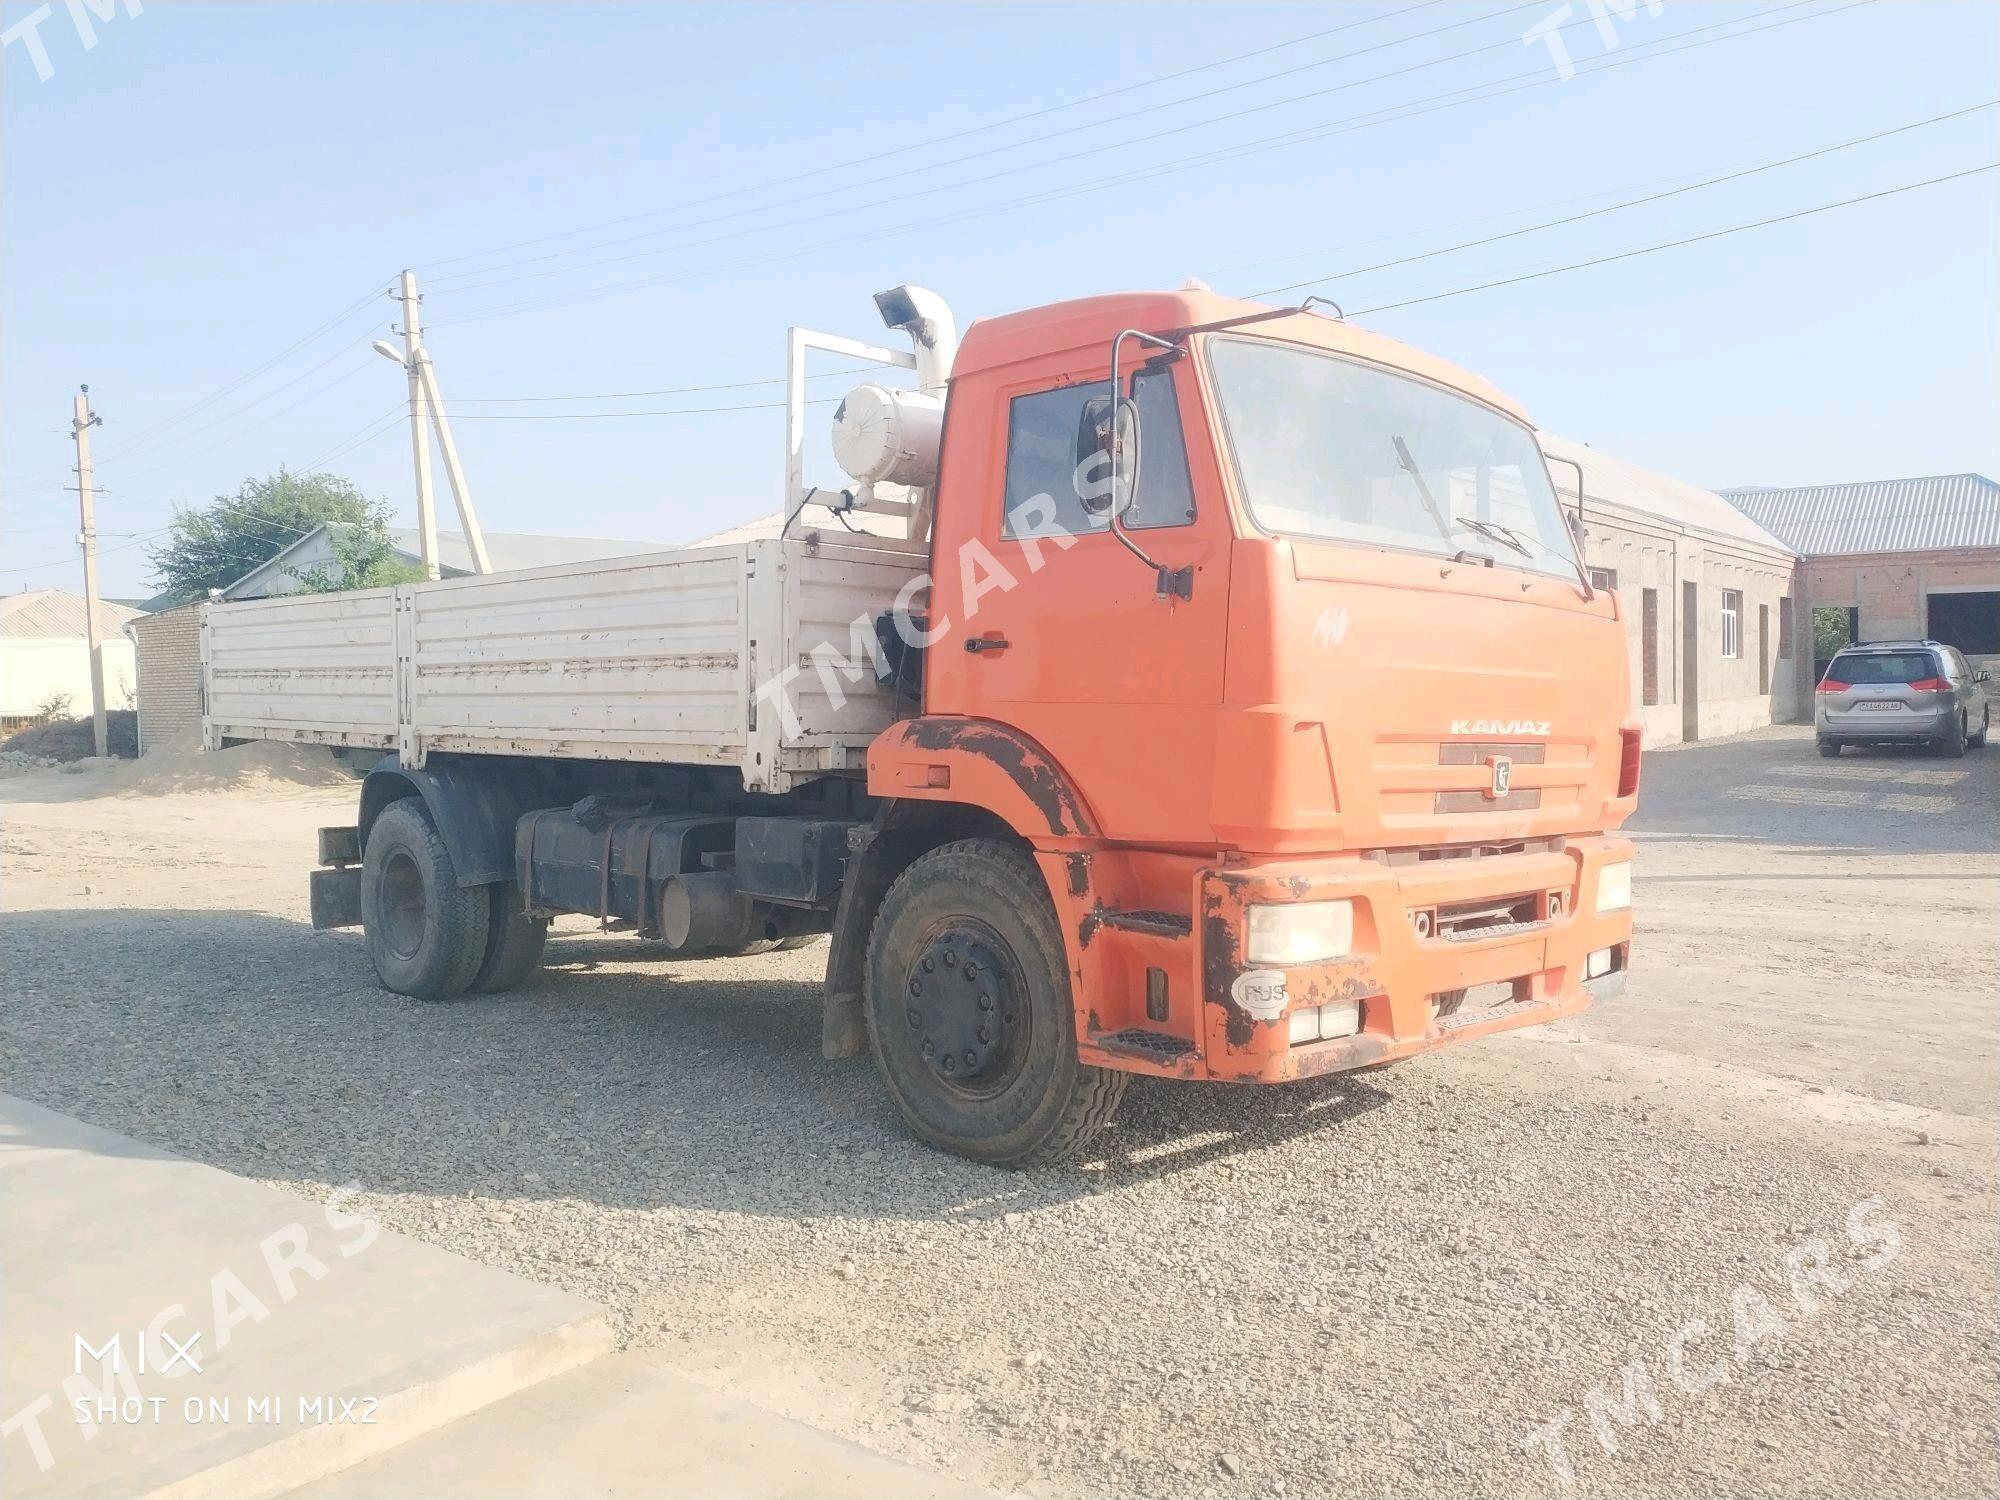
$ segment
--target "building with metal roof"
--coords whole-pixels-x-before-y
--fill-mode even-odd
[[[1725,489],[1719,493],[1752,520],[1780,538],[1801,556],[1800,596],[1813,632],[1815,679],[1838,647],[1850,641],[1927,638],[1955,647],[1982,671],[2000,669],[2000,483],[1974,472],[1854,483]]]
[[[37,589],[0,597],[0,729],[12,729],[52,714],[87,714],[92,706],[88,630],[89,616],[83,596],[58,589]],[[123,624],[141,611],[99,600],[97,614],[107,707],[130,707],[136,683],[136,669],[132,644],[122,633]]]
[[[492,571],[499,572],[673,550],[669,544],[637,540],[488,532],[483,534]],[[222,596],[230,600],[255,599],[299,591],[306,575],[317,569],[340,571],[327,526],[323,523],[223,589]],[[439,567],[443,577],[467,576],[474,571],[469,544],[461,532],[440,531],[437,538]],[[414,566],[420,562],[420,535],[415,528],[387,528],[396,557]]]
[[[1647,746],[1732,734],[1797,716],[1810,697],[1794,658],[1798,650],[1793,622],[1797,557],[1784,541],[1715,493],[1546,431],[1539,435],[1560,500],[1577,515],[1584,535],[1583,555],[1595,585],[1616,590],[1628,642],[1633,708]]]
[[[2000,484],[1975,472],[1904,479],[1784,488],[1732,488],[1718,492],[1747,517],[1777,536],[1802,555],[1815,556],[2000,547]]]

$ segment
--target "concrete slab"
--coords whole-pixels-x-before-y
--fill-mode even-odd
[[[370,1219],[299,1199],[0,1094],[0,1459],[8,1500],[192,1500],[272,1497],[371,1457],[607,1352],[612,1340],[602,1310],[582,1300],[381,1230]]]
[[[368,1462],[296,1492],[289,1500],[608,1500],[671,1495],[723,1500],[937,1500],[988,1494],[948,1477],[919,1470],[690,1381],[646,1355],[621,1354],[542,1384]]]

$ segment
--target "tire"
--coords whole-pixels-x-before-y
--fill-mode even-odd
[[[1076,1159],[1109,1121],[1125,1089],[1126,1074],[1084,1065],[1077,1058],[1073,1006],[1060,927],[1040,871],[1024,850],[996,839],[971,839],[948,844],[917,858],[892,884],[873,923],[867,957],[864,1015],[877,1065],[894,1101],[913,1132],[932,1145],[978,1161],[1011,1167],[1048,1165]]]
[[[1990,704],[1982,710],[1982,722],[1980,730],[1967,741],[1970,745],[1983,748],[1990,742]]]
[[[1962,713],[1954,717],[1950,728],[1938,744],[1938,753],[1943,757],[1956,759],[1965,756],[1968,740],[1966,718]]]
[[[531,917],[524,911],[519,886],[512,880],[487,886],[490,896],[489,924],[483,960],[468,989],[474,993],[500,993],[520,988],[540,968],[549,926],[548,918]]]
[[[1818,752],[1824,758],[1836,758],[1840,755],[1842,747],[1839,741],[1827,739],[1820,739],[1817,743]]]
[[[487,887],[460,887],[450,854],[419,801],[405,797],[383,811],[371,829],[363,859],[361,899],[365,939],[380,982],[389,990],[427,1001],[447,1000],[464,993],[479,971],[486,955],[492,898]]]

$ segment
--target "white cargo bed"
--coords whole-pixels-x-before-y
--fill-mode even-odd
[[[283,740],[394,751],[413,768],[437,752],[737,766],[750,789],[778,792],[830,771],[860,770],[866,745],[897,716],[896,704],[851,642],[854,621],[872,622],[927,563],[921,544],[869,536],[814,541],[768,540],[371,590],[210,605],[203,614],[204,742],[212,749],[229,740]],[[835,675],[845,700],[836,709],[810,654],[827,645],[863,670]],[[787,695],[796,723],[756,693],[795,665]]]

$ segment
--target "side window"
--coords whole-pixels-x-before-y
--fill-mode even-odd
[[[1106,529],[1106,517],[1086,510],[1079,495],[1075,452],[1077,428],[1086,400],[1109,392],[1109,382],[1102,381],[1013,397],[1010,406],[1002,537],[1017,539]],[[1194,520],[1195,511],[1182,428],[1170,370],[1141,371],[1132,383],[1143,433],[1139,492],[1123,523],[1131,530],[1181,525]],[[1032,504],[1040,496],[1049,497],[1044,504]]]

